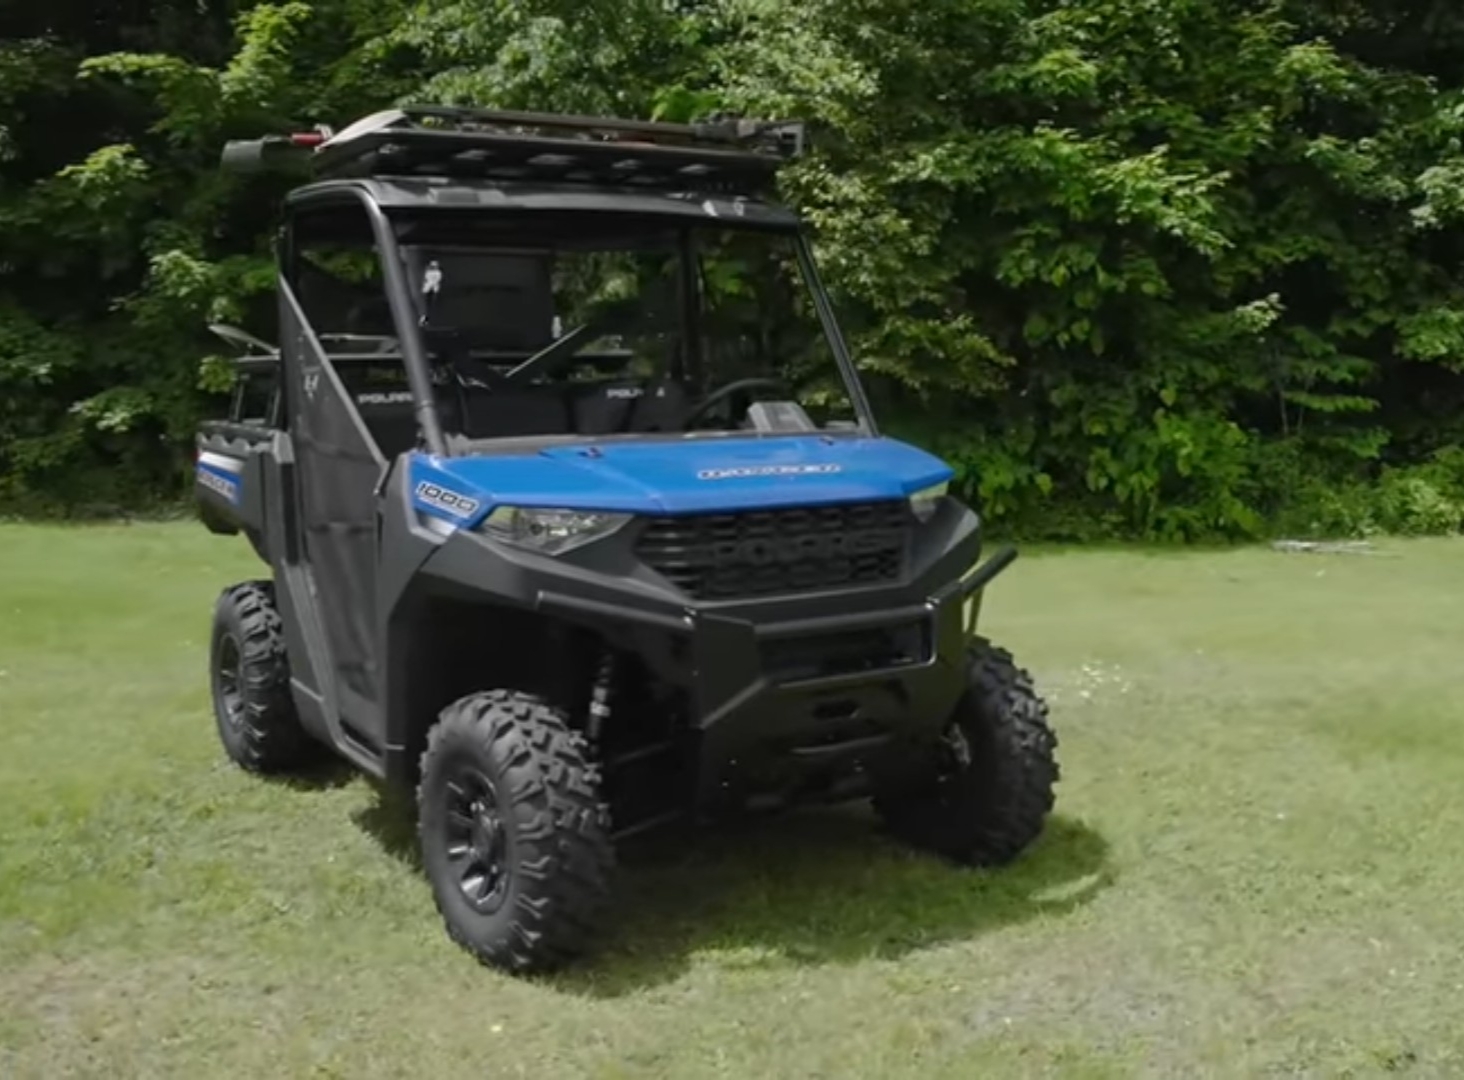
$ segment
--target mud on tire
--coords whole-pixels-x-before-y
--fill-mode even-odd
[[[516,974],[557,968],[591,949],[608,914],[614,863],[607,806],[601,799],[598,766],[587,759],[585,742],[556,709],[531,696],[508,690],[472,694],[445,708],[429,734],[418,791],[419,839],[425,869],[449,936],[481,962]]]
[[[922,788],[880,795],[874,803],[892,833],[909,844],[968,866],[999,866],[1015,860],[1039,836],[1054,802],[1054,786],[1061,774],[1054,754],[1058,741],[1049,724],[1047,706],[1037,694],[1028,673],[1016,665],[1010,653],[978,638],[968,654],[968,689],[954,712],[948,744],[933,782]]]
[[[322,749],[301,728],[289,687],[290,677],[281,621],[275,606],[272,582],[250,581],[227,588],[216,601],[210,646],[210,688],[219,736],[229,757],[239,766],[254,773],[277,773],[301,768],[318,760]]]

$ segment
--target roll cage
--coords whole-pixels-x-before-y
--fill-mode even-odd
[[[297,307],[303,269],[301,237],[341,212],[363,214],[389,319],[423,448],[437,456],[476,451],[448,436],[435,383],[418,267],[412,266],[410,238],[415,230],[440,237],[487,221],[514,220],[531,231],[535,222],[589,216],[690,229],[711,223],[740,232],[778,234],[790,247],[861,434],[876,434],[875,422],[797,215],[767,197],[778,164],[803,150],[802,126],[740,120],[684,125],[433,107],[377,113],[337,133],[323,128],[309,134],[230,144],[223,154],[227,169],[309,171],[317,177],[287,194],[277,250],[282,288]],[[329,356],[333,367],[387,357],[339,352]],[[258,368],[262,358],[249,354],[240,362]],[[315,328],[307,316],[303,331],[314,336]],[[282,414],[275,401],[270,415]]]

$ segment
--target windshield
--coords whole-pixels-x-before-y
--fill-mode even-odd
[[[510,437],[609,438],[657,433],[686,437],[734,433],[794,434],[854,428],[858,417],[799,263],[797,238],[787,233],[612,215],[533,215],[501,223],[475,218],[471,230],[444,231],[441,214],[429,225],[399,227],[401,249],[446,433],[474,441]]]

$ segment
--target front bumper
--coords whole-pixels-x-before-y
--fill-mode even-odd
[[[975,514],[953,503],[923,536],[906,578],[883,585],[750,600],[698,604],[656,580],[622,544],[594,545],[576,558],[550,559],[464,538],[446,543],[425,569],[450,579],[479,578],[483,592],[511,600],[551,617],[595,630],[617,647],[639,654],[659,677],[683,692],[687,710],[688,799],[703,810],[724,802],[744,805],[763,797],[779,802],[804,795],[853,793],[922,763],[966,687],[966,644],[984,586],[1013,556],[1005,550],[971,571],[981,547]],[[484,560],[485,544],[499,557]]]
[[[758,623],[716,616],[696,617],[691,639],[697,746],[697,802],[704,805],[725,801],[738,804],[764,796],[777,800],[814,792],[832,796],[856,792],[914,764],[922,750],[937,741],[964,687],[964,629],[960,599],[928,599],[920,605],[809,617],[783,623]]]

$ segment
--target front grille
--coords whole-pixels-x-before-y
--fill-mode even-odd
[[[891,501],[770,511],[650,519],[637,544],[638,557],[689,595],[703,599],[735,599],[895,581],[904,573],[912,522],[907,502]]]

